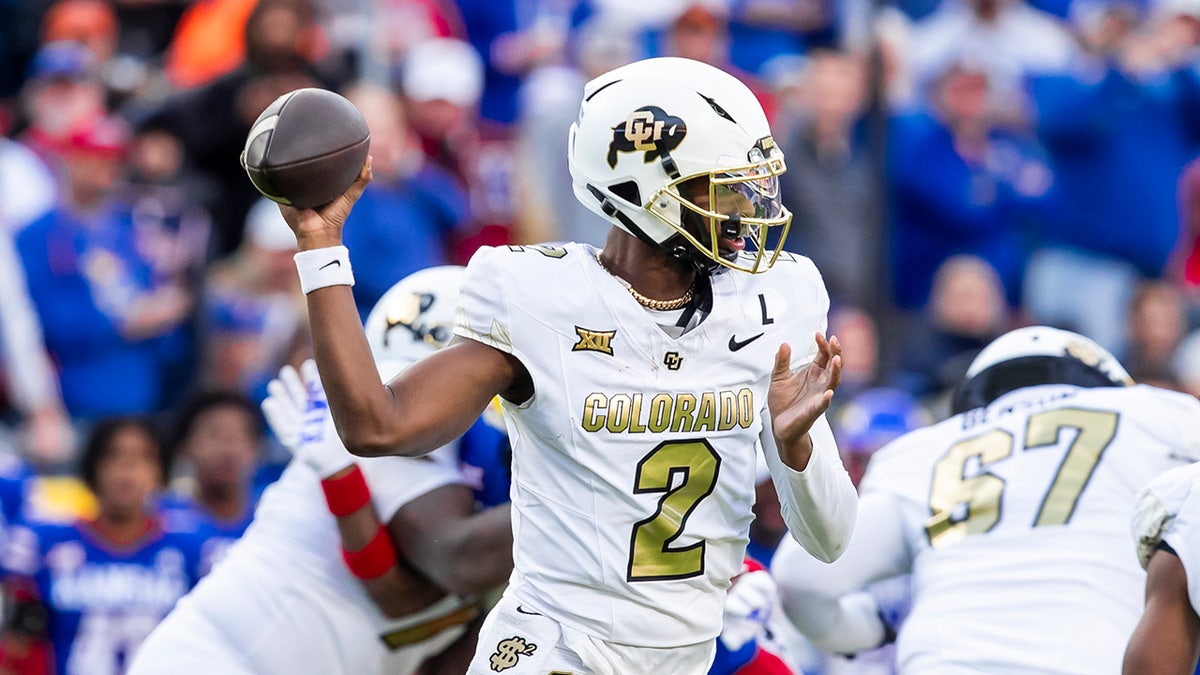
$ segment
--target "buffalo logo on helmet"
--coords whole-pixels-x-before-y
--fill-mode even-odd
[[[404,327],[410,332],[414,340],[421,340],[435,347],[444,346],[450,339],[449,326],[418,324],[419,317],[429,310],[436,300],[435,295],[428,293],[414,293],[398,300],[388,313],[386,319],[386,326],[384,334],[384,345],[388,343],[392,329],[399,327]]]
[[[615,168],[618,158],[618,153],[644,152],[644,164],[662,157],[679,146],[687,133],[686,126],[682,119],[668,114],[657,106],[645,106],[631,113],[625,121],[613,127],[613,138],[608,150],[607,161],[610,168]]]

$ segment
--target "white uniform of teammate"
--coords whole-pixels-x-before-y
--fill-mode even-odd
[[[440,652],[464,633],[464,625],[478,614],[477,605],[451,595],[419,613],[398,620],[386,619],[344,563],[337,522],[327,508],[319,475],[304,461],[292,461],[279,480],[263,493],[250,528],[219,563],[154,631],[137,654],[129,675],[169,673],[176,675],[291,675],[295,673],[404,675],[415,671],[424,660]],[[441,267],[417,272],[394,286],[373,309],[366,326],[380,370],[387,376],[399,370],[405,361],[447,342],[463,268]],[[407,503],[442,486],[466,482],[458,468],[457,454],[452,444],[421,458],[360,458],[356,460],[370,488],[372,503],[381,522],[386,523]]]
[[[438,653],[461,635],[462,626],[439,633],[435,638],[390,652],[383,640],[465,607],[465,602],[451,596],[419,614],[398,621],[385,618],[341,559],[341,543],[334,517],[327,510],[317,474],[302,462],[293,462],[261,498],[253,523],[218,566],[189,593],[146,641],[135,662],[130,675],[156,673],[237,675],[311,673],[411,673],[428,657]],[[384,523],[410,500],[436,488],[462,480],[449,462],[381,458],[358,460],[372,493],[372,501]]]
[[[823,502],[823,509],[853,508],[839,489],[847,479],[825,418],[813,426],[814,454],[805,473],[793,472],[781,463],[770,431],[766,397],[774,353],[782,341],[804,346],[825,326],[828,299],[818,272],[807,258],[786,256],[764,275],[729,273],[711,276],[712,311],[695,329],[671,338],[617,280],[597,264],[596,249],[579,243],[562,247],[519,247],[480,250],[470,262],[461,297],[455,333],[515,355],[528,370],[536,393],[523,405],[504,404],[513,454],[514,573],[504,599],[483,626],[479,651],[495,649],[492,669],[542,675],[552,667],[571,665],[599,673],[704,672],[721,625],[722,607],[730,578],[740,571],[748,537],[756,470],[755,441],[762,438],[790,530],[817,551],[826,545],[801,515]],[[545,661],[556,643],[579,655],[584,663]],[[527,650],[509,640],[514,636],[539,647]]]
[[[1128,544],[1128,520],[1138,489],[1161,472],[1200,457],[1200,403],[1193,397],[1151,387],[1086,387],[1050,384],[1009,390],[984,408],[975,408],[897,440],[874,455],[861,486],[859,519],[847,553],[835,564],[823,569],[808,563],[795,547],[785,542],[772,563],[789,615],[822,649],[851,652],[872,647],[883,633],[872,606],[852,602],[843,594],[876,580],[912,571],[913,608],[898,637],[898,667],[903,673],[1074,673],[1094,675],[1119,672],[1126,643],[1141,614],[1145,576]],[[1065,332],[1039,333],[1043,339]]]
[[[1147,485],[1139,496],[1133,521],[1133,533],[1137,542],[1139,557],[1144,567],[1157,548],[1165,543],[1180,560],[1186,572],[1189,598],[1193,610],[1200,614],[1200,462],[1166,472]]]

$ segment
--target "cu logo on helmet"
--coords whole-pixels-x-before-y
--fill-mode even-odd
[[[679,146],[686,134],[686,126],[681,118],[672,116],[656,106],[645,106],[635,111],[623,122],[613,127],[613,139],[608,149],[607,160],[610,168],[615,168],[619,153],[644,152],[643,163],[648,163],[665,155]]]

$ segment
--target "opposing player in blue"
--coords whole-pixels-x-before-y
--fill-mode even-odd
[[[164,448],[152,426],[141,419],[119,418],[99,422],[88,439],[82,458],[82,477],[96,495],[99,513],[94,519],[65,524],[35,524],[12,527],[3,560],[7,588],[16,600],[13,612],[22,617],[44,616],[44,623],[29,619],[20,625],[32,632],[41,623],[53,646],[52,670],[60,675],[111,675],[123,672],[135,649],[197,580],[198,543],[190,537],[164,531],[153,511],[146,508],[151,494],[162,486],[168,464]]]

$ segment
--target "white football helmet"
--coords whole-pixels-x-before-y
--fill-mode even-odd
[[[955,414],[977,407],[986,406],[1001,395],[1019,388],[1044,384],[1068,384],[1086,387],[1133,385],[1133,380],[1115,357],[1094,341],[1080,334],[1045,326],[1031,326],[1010,331],[990,343],[971,363],[964,379],[953,395],[952,410]]]
[[[782,153],[772,137],[764,111],[752,91],[732,75],[698,61],[671,57],[643,60],[610,71],[586,84],[578,119],[570,128],[569,163],[575,195],[584,205],[651,246],[695,263],[700,270],[712,272],[728,267],[754,273],[765,271],[776,260],[793,216],[780,202],[778,176],[786,170]],[[737,241],[750,236],[755,255],[739,255]],[[771,252],[766,249],[768,229],[779,228],[778,244]],[[696,202],[702,195],[707,182],[707,204]]]
[[[381,376],[385,379],[389,379],[409,364],[446,346],[452,338],[456,307],[466,268],[459,266],[440,266],[421,270],[409,275],[391,287],[372,308],[364,325],[364,330]]]

